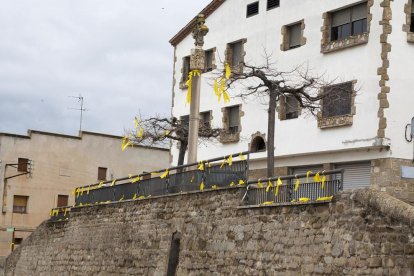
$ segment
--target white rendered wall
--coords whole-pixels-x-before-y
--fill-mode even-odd
[[[244,44],[246,54],[244,62],[259,65],[263,63],[264,49],[273,56],[279,70],[289,70],[298,65],[305,64],[316,74],[324,74],[326,80],[336,80],[340,82],[357,80],[358,94],[355,101],[356,111],[352,126],[322,130],[318,128],[316,119],[310,115],[303,114],[297,119],[281,121],[276,119],[276,156],[283,156],[368,147],[375,144],[378,127],[377,113],[379,105],[377,95],[380,89],[378,82],[377,69],[381,64],[381,46],[379,42],[382,28],[378,23],[382,16],[382,9],[377,0],[369,11],[374,15],[371,24],[368,44],[358,46],[327,54],[320,54],[322,34],[320,30],[323,24],[322,13],[358,2],[353,0],[335,1],[293,0],[281,1],[281,7],[266,12],[266,0],[260,0],[259,14],[246,19],[246,6],[252,0],[228,0],[206,19],[206,24],[211,29],[205,39],[204,49],[216,48],[216,63],[221,70],[227,43],[246,38],[248,42]],[[199,149],[199,160],[247,150],[251,135],[257,132],[267,133],[267,108],[265,102],[254,99],[243,103],[242,110],[246,113],[241,119],[242,130],[240,143],[224,144],[217,142],[207,145],[201,145]],[[186,90],[179,90],[179,82],[181,78],[182,58],[189,55],[194,46],[191,34],[176,46],[175,80],[174,93],[175,91],[173,114],[178,117],[189,114],[189,106],[185,105]],[[222,127],[222,107],[241,103],[240,99],[232,99],[229,104],[218,103],[212,88],[212,73],[205,73],[202,78],[200,111],[213,110],[213,126]],[[281,27],[303,19],[305,23],[304,35],[307,39],[306,45],[284,52],[279,49],[282,40]],[[178,157],[177,147],[173,145],[172,150],[174,165]],[[264,153],[255,155],[255,157],[264,157]],[[399,15],[405,18],[404,14]]]

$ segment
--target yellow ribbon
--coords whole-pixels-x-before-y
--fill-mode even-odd
[[[327,201],[332,200],[333,196],[328,196],[326,197],[321,197],[317,198],[317,201]]]
[[[87,195],[89,195],[90,191],[90,186],[88,186],[87,191]]]
[[[129,138],[128,137],[124,137],[123,136],[122,141],[121,147],[122,151],[125,151],[126,148],[132,144]]]
[[[272,201],[265,201],[267,202],[263,202],[262,205],[270,205],[275,203]]]
[[[321,173],[317,172],[314,177],[314,181],[317,182],[321,182],[321,179],[320,174]]]
[[[204,169],[204,162],[200,162],[199,165],[198,169],[201,171],[205,170]]]
[[[138,175],[137,177],[131,180],[130,183],[135,183],[139,181],[140,179],[140,178]]]
[[[132,199],[135,200],[137,198],[137,194],[136,193],[134,194]]]
[[[323,190],[325,186],[326,177],[327,176],[323,175],[321,180],[322,184],[322,190]]]
[[[169,174],[169,170],[168,169],[159,177],[162,179],[166,178]]]
[[[266,190],[266,192],[269,192],[270,188],[273,187],[272,183],[269,179],[268,184]]]
[[[124,195],[122,195],[122,196],[119,200],[119,201],[123,201],[124,199]]]
[[[228,166],[232,166],[232,155],[230,155],[227,160],[227,163],[230,165]]]
[[[145,196],[139,196],[138,198],[139,200],[144,199],[145,199]]]
[[[280,178],[280,176],[277,181],[276,186],[275,196],[278,196],[279,192],[279,187],[283,184]]]
[[[139,121],[136,116],[133,121],[135,128],[136,129],[137,129],[139,125]]]
[[[309,175],[313,172],[311,171],[307,171],[306,176],[307,177],[306,180],[307,178],[306,182],[309,183]]]
[[[225,78],[228,80],[230,78],[231,74],[231,69],[229,63],[225,63]]]
[[[116,179],[114,179],[111,184],[111,186],[114,186],[116,182]]]
[[[201,76],[201,71],[199,70],[193,70],[189,72],[189,74],[188,79],[186,83],[188,87],[188,90],[186,99],[186,103],[189,104],[191,103],[191,99],[192,85],[192,80],[194,76]]]
[[[137,135],[138,138],[143,138],[143,133],[144,131],[142,127],[141,127],[138,132]]]
[[[204,189],[204,182],[201,182],[200,187],[200,191],[203,191]]]
[[[234,181],[230,183],[230,187],[233,187],[235,185]]]
[[[100,183],[99,181],[98,188],[101,188],[103,185],[103,181],[101,181]]]
[[[306,202],[310,201],[310,198],[304,197],[303,198],[299,198],[299,200],[297,201],[302,202]]]
[[[263,184],[261,182],[259,178],[257,185],[258,183],[259,188],[263,189],[261,188],[263,188]]]
[[[213,185],[212,188],[213,189],[217,189],[217,185]]]
[[[239,155],[239,159],[244,161],[245,160],[246,160],[244,156],[244,154],[243,156],[241,152]]]
[[[295,193],[298,189],[300,184],[300,181],[297,177],[296,180],[294,189]]]
[[[245,184],[244,180],[240,179],[238,185],[244,185]]]
[[[214,86],[213,84],[214,90],[214,92],[217,97],[219,97],[220,94],[219,89],[218,83],[217,79],[215,80],[214,81]]]

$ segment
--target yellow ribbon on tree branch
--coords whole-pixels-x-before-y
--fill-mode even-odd
[[[191,103],[191,99],[192,85],[192,81],[194,76],[201,76],[201,71],[199,70],[193,70],[189,72],[188,79],[186,83],[186,84],[188,87],[187,95],[186,99],[186,103],[189,104]]]

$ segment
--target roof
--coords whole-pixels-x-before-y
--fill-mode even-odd
[[[0,137],[2,136],[9,137],[25,139],[31,139],[33,134],[45,135],[59,137],[64,138],[68,138],[72,139],[83,140],[82,139],[84,135],[99,136],[109,138],[118,139],[120,140],[124,137],[114,135],[84,131],[80,131],[79,136],[57,133],[48,132],[35,130],[30,130],[30,128],[27,132],[27,135],[23,135],[10,133],[4,133],[0,132]],[[134,145],[135,148],[143,148],[152,149],[156,150],[169,151],[169,149],[157,147],[140,145]]]
[[[186,37],[191,33],[194,28],[196,24],[196,16],[184,27],[172,38],[169,41],[171,45],[175,46],[178,44]],[[213,0],[199,13],[202,14],[207,18],[225,2],[225,0]]]

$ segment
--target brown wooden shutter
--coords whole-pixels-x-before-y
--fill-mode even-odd
[[[107,173],[107,168],[103,167],[98,167],[98,180],[103,181],[107,180],[106,179]]]
[[[29,159],[25,158],[18,158],[18,171],[21,172],[27,172],[28,170],[28,165]]]
[[[57,206],[57,207],[61,207],[68,206],[68,195],[58,195]]]

